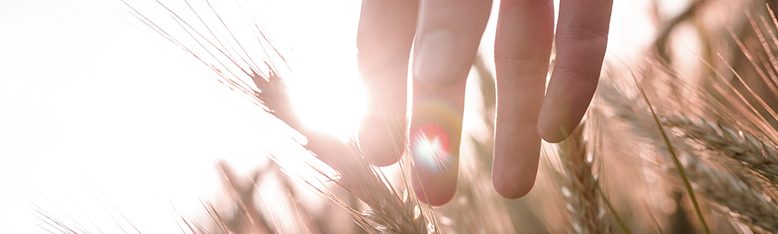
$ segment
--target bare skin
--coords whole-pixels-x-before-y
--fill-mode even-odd
[[[443,205],[453,198],[456,188],[462,112],[464,104],[465,82],[490,14],[492,1],[478,0],[363,0],[358,36],[359,64],[372,96],[371,110],[360,131],[360,144],[377,166],[393,165],[405,152],[404,144],[409,141],[415,167],[412,177],[414,190],[420,199],[432,205]],[[537,172],[541,138],[553,143],[562,141],[575,129],[586,111],[596,88],[606,48],[612,4],[612,0],[561,0],[556,34],[554,34],[554,9],[552,0],[504,0],[500,2],[495,45],[497,100],[493,174],[492,179],[496,191],[506,198],[516,199],[525,195],[533,188]],[[410,139],[406,139],[406,109],[408,97],[407,75],[410,68],[412,76],[412,107],[410,119]],[[556,64],[546,91],[545,84],[552,44],[556,38]]]

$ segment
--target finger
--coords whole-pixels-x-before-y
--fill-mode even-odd
[[[555,66],[541,110],[539,120],[538,130],[543,139],[550,142],[560,142],[569,136],[577,126],[586,111],[596,89],[605,53],[612,5],[612,0],[564,0],[560,2],[559,22],[557,26],[556,41],[557,56]]]
[[[410,137],[411,151],[415,167],[412,174],[414,190],[420,199],[432,205],[443,205],[453,197],[456,187],[465,85],[465,81],[476,54],[478,46],[490,13],[491,1],[471,0],[427,0],[422,3],[413,55],[413,104]]]
[[[370,106],[359,133],[360,146],[376,166],[387,166],[397,162],[404,152],[406,113],[408,60],[416,28],[416,21],[419,4],[417,0],[365,0],[362,4],[357,40],[360,71],[368,86],[370,95]]]
[[[493,172],[492,180],[496,191],[506,198],[514,199],[526,195],[533,186],[537,172],[541,141],[537,131],[538,114],[543,100],[553,36],[553,2],[549,0],[536,0],[508,1],[502,0],[500,8],[495,45],[497,100]]]

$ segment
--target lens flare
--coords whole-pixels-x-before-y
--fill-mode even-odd
[[[412,136],[412,152],[417,166],[421,166],[431,172],[441,173],[446,171],[451,167],[454,160],[450,151],[450,141],[445,131],[437,125],[430,124],[419,127]]]

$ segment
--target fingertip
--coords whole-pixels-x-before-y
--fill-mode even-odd
[[[538,168],[540,141],[535,133],[535,140],[509,146],[504,144],[496,145],[495,152],[493,164],[492,181],[495,190],[502,196],[509,199],[515,199],[523,197],[531,191],[534,186]]]
[[[542,139],[550,143],[558,143],[568,138],[570,134],[577,126],[571,126],[568,124],[563,124],[553,123],[553,121],[544,121],[543,124],[538,124],[538,128],[537,130]]]
[[[403,132],[404,126],[396,121],[391,121],[381,117],[373,117],[365,120],[363,123],[359,133],[359,144],[360,148],[369,159],[372,164],[378,166],[389,166],[399,161],[404,153],[404,147],[405,141]]]
[[[414,172],[412,175],[412,184],[414,192],[419,201],[434,206],[441,206],[446,204],[452,200],[456,192],[456,188],[457,180],[456,176],[442,181],[431,178],[420,177]]]
[[[381,143],[372,143],[373,141],[370,141],[371,143],[363,144],[361,146],[366,156],[370,159],[370,163],[376,166],[383,167],[392,165],[399,161],[403,154],[402,147],[396,145]],[[385,142],[389,142],[390,137],[375,137]]]
[[[494,159],[492,167],[492,182],[495,189],[500,195],[506,198],[513,199],[522,197],[529,193],[534,186],[537,174],[539,161],[541,140],[537,133],[535,124],[530,122],[524,123],[511,122],[510,119],[502,118],[498,117],[498,124],[502,123],[503,127],[496,130],[495,135]]]
[[[425,197],[425,191],[419,188],[414,187],[414,191],[419,201],[426,204],[434,206],[442,206],[446,204],[452,200],[456,191],[454,190],[450,192],[442,193],[433,193],[427,192]]]
[[[568,138],[577,127],[587,110],[592,98],[595,89],[580,88],[578,89],[568,87],[567,91],[557,90],[549,91],[546,98],[543,103],[541,109],[538,119],[537,131],[541,138],[550,143],[558,143]]]
[[[532,178],[526,178],[522,179],[512,178],[510,176],[500,175],[493,174],[493,183],[494,187],[498,194],[506,198],[511,199],[517,199],[525,196],[531,191],[534,186],[535,182],[535,177],[533,173]]]
[[[582,75],[576,72],[570,72],[578,69],[572,69],[560,64],[554,71],[539,113],[538,120],[537,130],[540,136],[549,143],[558,143],[568,138],[574,131],[577,127],[587,111],[596,90],[599,78],[599,66],[594,67],[597,71],[587,75]]]

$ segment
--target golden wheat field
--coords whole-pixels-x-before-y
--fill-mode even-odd
[[[451,203],[436,208],[425,204],[410,189],[409,175],[414,166],[408,156],[393,166],[376,167],[364,156],[354,135],[368,102],[357,68],[356,33],[361,1],[265,0],[200,0],[32,1],[10,0],[0,2],[0,233],[584,233],[778,233],[778,21],[774,13],[778,2],[766,0],[614,0],[608,47],[598,89],[583,121],[568,139],[558,144],[543,143],[539,174],[533,191],[523,198],[511,200],[500,197],[492,188],[491,171],[496,96],[493,58],[494,12],[468,79],[457,192]],[[340,156],[323,160],[315,155],[323,150]]]

